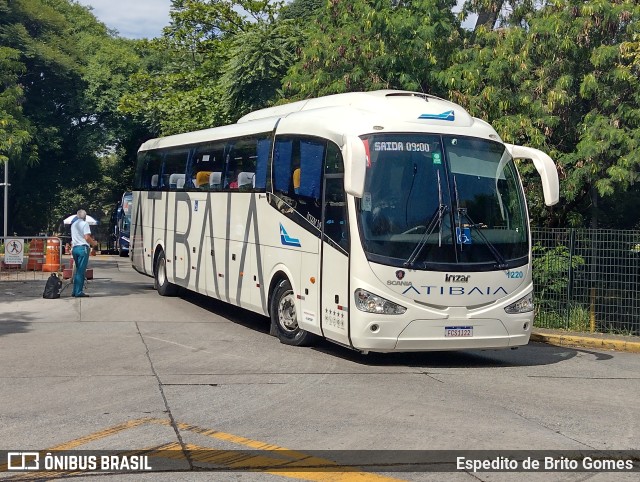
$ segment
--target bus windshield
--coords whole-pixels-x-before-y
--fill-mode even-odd
[[[365,181],[365,192],[358,204],[358,223],[365,251],[370,261],[388,265],[413,269],[481,271],[512,268],[526,264],[528,255],[528,237],[526,207],[522,189],[514,162],[503,144],[478,138],[420,134],[381,134],[362,137],[369,156]]]

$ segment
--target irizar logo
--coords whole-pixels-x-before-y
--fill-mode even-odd
[[[445,274],[445,282],[450,283],[454,282],[461,283],[466,283],[470,280],[470,275],[461,275]]]
[[[283,225],[280,222],[280,232],[281,244],[286,246],[297,247],[301,247],[301,244],[299,239],[290,237],[286,231]]]
[[[432,120],[455,121],[455,112],[452,110],[437,114],[423,114],[418,117],[418,119]]]

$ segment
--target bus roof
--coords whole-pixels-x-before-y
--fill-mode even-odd
[[[196,144],[202,142],[214,141],[222,139],[232,138],[273,131],[278,119],[265,119],[242,125],[235,124],[168,136],[149,140],[143,143],[138,151],[144,151],[167,147]]]
[[[332,95],[285,104],[254,111],[240,118],[236,124],[155,139],[146,142],[140,147],[141,151],[178,145],[187,145],[272,131],[278,122],[278,133],[318,135],[333,139],[340,144],[344,135],[361,135],[373,132],[430,132],[486,138],[500,141],[499,136],[489,124],[471,116],[464,108],[452,102],[422,93],[394,90],[380,90],[369,92],[355,92]]]
[[[452,102],[422,93],[394,90],[381,90],[369,92],[355,92],[338,94],[306,100],[260,110],[247,114],[238,121],[239,125],[266,119],[281,119],[277,133],[288,134],[299,134],[312,133],[337,140],[345,135],[353,135],[358,136],[375,132],[426,132],[478,137],[500,141],[498,134],[488,123],[473,117],[462,107]]]

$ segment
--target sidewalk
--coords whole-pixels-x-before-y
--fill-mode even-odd
[[[640,353],[640,337],[636,336],[594,333],[568,332],[568,331],[539,328],[534,327],[531,337],[531,341],[540,342],[558,346],[565,346],[591,348],[628,352],[635,353]]]

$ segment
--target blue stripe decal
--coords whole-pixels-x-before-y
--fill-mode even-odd
[[[437,114],[423,114],[419,116],[419,119],[438,120],[451,121],[455,121],[455,112],[452,110]]]
[[[300,243],[299,239],[290,237],[286,231],[283,225],[280,223],[280,232],[281,244],[287,246],[297,247],[301,247],[301,243]]]

